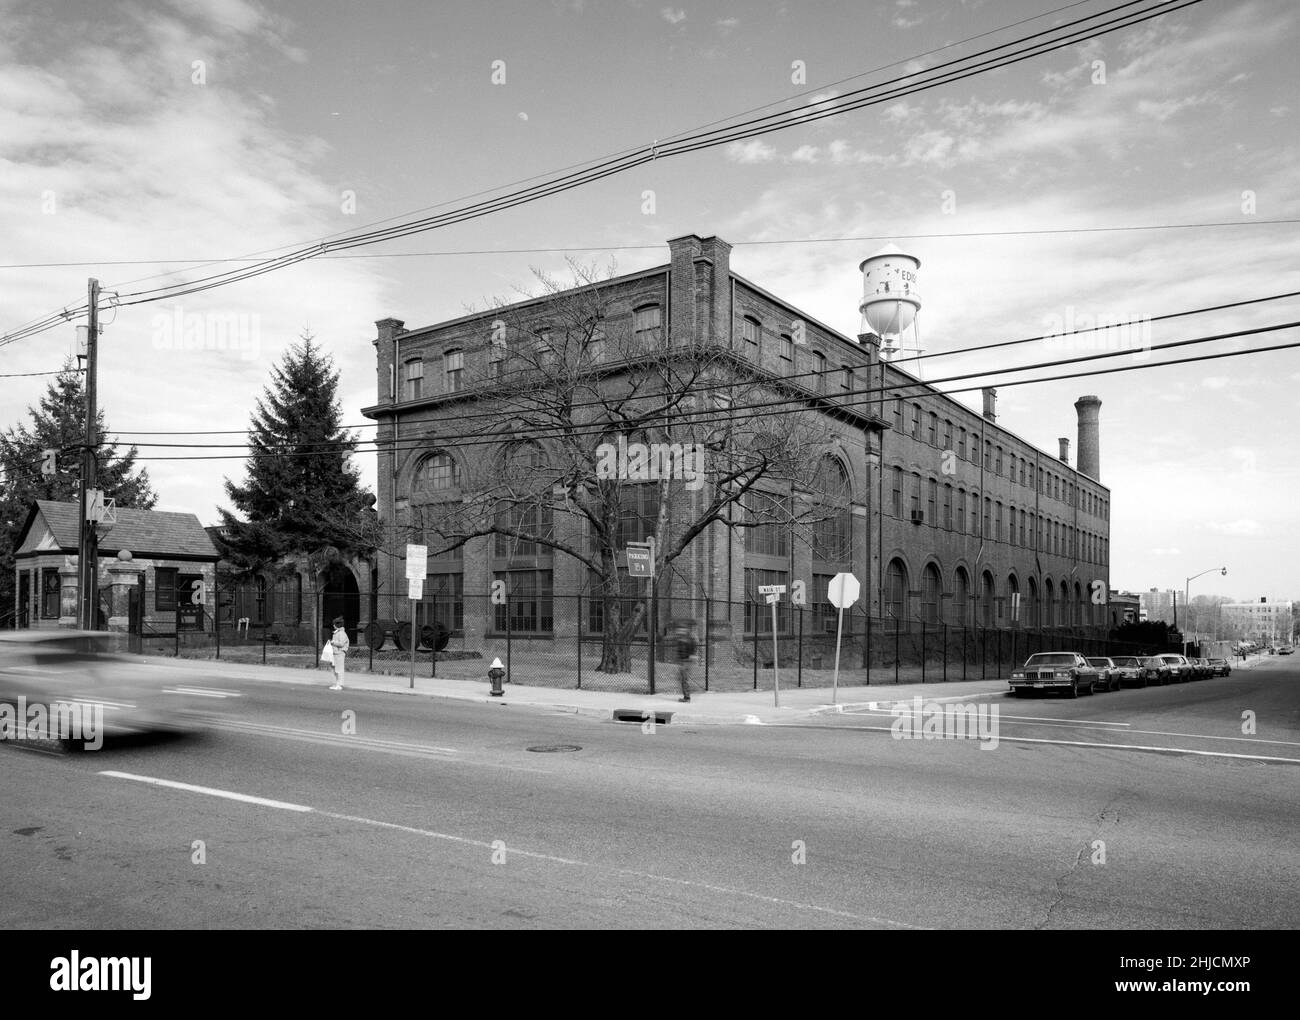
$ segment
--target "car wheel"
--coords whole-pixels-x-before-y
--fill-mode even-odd
[[[1072,680],[1072,681],[1068,696],[1072,699],[1077,699],[1079,696],[1079,687],[1077,678]]]

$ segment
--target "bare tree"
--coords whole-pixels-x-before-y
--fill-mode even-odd
[[[590,267],[571,263],[571,287],[537,271],[540,296],[487,311],[491,338],[470,362],[478,366],[464,382],[474,401],[455,422],[457,438],[441,447],[460,459],[459,500],[429,505],[412,520],[441,552],[479,536],[494,536],[499,548],[527,556],[543,548],[572,557],[587,568],[586,592],[602,605],[602,656],[596,670],[615,674],[629,671],[631,643],[646,621],[646,600],[632,599],[624,552],[628,541],[654,538],[660,578],[712,527],[745,530],[773,524],[808,542],[820,522],[847,515],[848,495],[844,479],[829,479],[821,461],[834,436],[821,415],[808,409],[820,399],[821,379],[785,379],[767,374],[723,345],[671,334],[667,323],[650,315],[637,319],[625,294]]]

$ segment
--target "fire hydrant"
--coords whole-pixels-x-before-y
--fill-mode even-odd
[[[499,658],[495,658],[488,670],[488,675],[491,682],[490,696],[502,696],[504,692],[502,682],[505,675],[505,669]]]

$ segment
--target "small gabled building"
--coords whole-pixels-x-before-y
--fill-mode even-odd
[[[144,624],[168,632],[179,623],[181,630],[205,630],[211,627],[210,605],[219,553],[196,515],[186,513],[118,508],[114,524],[99,524],[97,626],[101,629],[128,630],[132,592],[136,593]],[[15,562],[18,628],[74,627],[78,624],[77,599],[79,511],[78,503],[37,500],[30,509],[16,543]]]

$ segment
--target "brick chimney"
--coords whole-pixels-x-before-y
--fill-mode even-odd
[[[1059,458],[1061,462],[1067,465],[1069,464],[1069,448],[1070,442],[1069,438],[1063,437],[1058,439],[1059,445]]]
[[[983,403],[983,417],[991,422],[996,423],[996,389],[992,387],[987,387],[982,389]]]
[[[1080,397],[1075,403],[1078,419],[1078,436],[1077,467],[1080,472],[1095,480],[1100,481],[1099,465],[1099,410],[1103,402],[1095,395],[1086,395]]]

